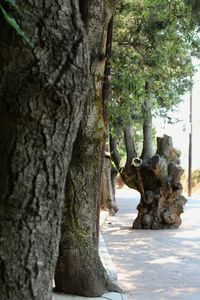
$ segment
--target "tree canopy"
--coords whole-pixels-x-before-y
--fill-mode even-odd
[[[152,104],[152,112],[166,117],[168,111],[178,104],[181,100],[182,95],[189,90],[191,82],[190,77],[194,71],[192,64],[192,56],[198,55],[199,47],[199,39],[195,25],[192,19],[192,7],[182,0],[171,1],[153,0],[154,1],[146,0],[141,1],[135,0],[125,0],[118,4],[114,30],[113,73],[112,81],[113,91],[113,97],[110,103],[110,110],[112,111],[111,122],[114,127],[124,127],[133,120],[138,121],[142,121],[142,107],[146,96],[145,83],[149,83],[151,92]]]

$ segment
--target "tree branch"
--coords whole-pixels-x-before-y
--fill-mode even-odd
[[[134,157],[138,156],[137,155],[134,143],[133,130],[131,127],[132,126],[127,126],[124,131],[124,138],[126,150],[127,157],[126,162],[126,167],[130,167],[131,164]]]
[[[110,145],[111,157],[115,165],[118,170],[120,169],[120,166],[121,158],[118,152],[116,145],[115,140],[110,133]]]

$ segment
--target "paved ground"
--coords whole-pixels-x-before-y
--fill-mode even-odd
[[[108,217],[103,227],[103,236],[117,272],[120,285],[124,290],[127,295],[129,300],[167,300],[171,299],[188,300],[200,300],[200,200],[200,196],[189,198],[185,208],[185,212],[182,216],[183,221],[181,227],[175,230],[163,230],[159,231],[153,230],[132,230],[131,227],[133,220],[136,216],[136,207],[138,203],[138,196],[133,190],[117,190],[117,202],[119,207],[119,211],[115,217]]]
[[[53,300],[88,300],[86,299],[95,300],[127,300],[127,297],[124,295],[117,293],[107,293],[100,297],[90,298],[78,296],[66,295],[58,294],[54,294],[53,296]]]

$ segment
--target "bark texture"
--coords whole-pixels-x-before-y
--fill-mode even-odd
[[[98,252],[98,233],[99,229],[98,224],[100,201],[100,194],[99,189],[101,181],[102,160],[104,153],[104,145],[106,130],[104,118],[102,95],[102,89],[105,65],[107,27],[114,10],[114,4],[112,0],[106,1],[99,0],[97,1],[90,1],[88,8],[88,14],[89,18],[86,23],[89,39],[89,46],[91,58],[91,86],[90,95],[84,115],[75,144],[73,155],[67,179],[64,211],[62,221],[62,229],[59,256],[56,269],[55,278],[56,292],[61,292],[93,297],[102,295],[107,290],[120,290],[110,280],[100,260]]]
[[[1,16],[0,21],[0,123],[0,243],[0,300],[42,300],[51,299],[53,274],[57,257],[62,204],[63,204],[65,181],[74,142],[87,98],[89,65],[87,40],[80,15],[78,1],[25,1],[19,0],[20,18],[16,16],[21,26],[34,45],[33,49],[25,44],[10,26],[6,23]]]
[[[171,137],[164,135],[164,137],[157,139],[157,152],[151,159],[144,161],[137,158],[133,159],[129,173],[126,172],[125,168],[121,170],[121,175],[125,183],[130,187],[136,189],[140,192],[141,196],[140,202],[137,208],[138,210],[138,215],[136,219],[133,223],[133,228],[138,229],[157,229],[176,228],[180,226],[181,222],[180,216],[183,212],[183,210],[186,200],[182,195],[182,187],[180,180],[184,170],[180,166],[180,152],[173,147]]]

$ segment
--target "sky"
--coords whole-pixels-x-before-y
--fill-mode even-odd
[[[172,137],[174,147],[181,150],[181,164],[183,168],[188,169],[188,159],[189,137],[190,128],[189,119],[189,113],[190,95],[189,93],[183,96],[183,100],[177,108],[176,112],[169,114],[182,121],[172,125],[168,124],[164,124],[163,119],[159,119],[154,120],[153,124],[157,132],[157,136],[163,136],[164,133]],[[194,84],[193,85],[192,97],[193,99],[193,107],[192,112],[193,120],[192,124],[193,128],[192,133],[192,169],[194,170],[200,168],[200,65],[193,79]]]

